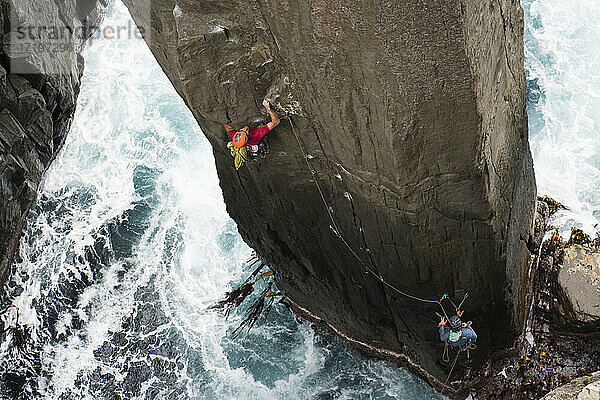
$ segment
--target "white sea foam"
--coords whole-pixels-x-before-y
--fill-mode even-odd
[[[600,210],[600,5],[598,1],[576,0],[566,2],[558,0],[521,0],[526,13],[525,60],[529,84],[528,105],[531,144],[539,193],[552,196],[569,207],[570,211],[560,213],[555,222],[567,236],[571,226],[576,225],[591,234],[599,230]]]
[[[243,317],[238,311],[227,319],[206,309],[250,272],[242,266],[252,253],[239,236],[234,222],[227,216],[210,147],[191,116],[141,39],[96,39],[85,49],[86,69],[72,130],[65,147],[48,173],[21,247],[22,260],[14,281],[25,290],[12,301],[22,311],[21,323],[33,329],[33,339],[40,347],[43,370],[37,381],[37,390],[46,398],[97,399],[101,390],[122,392],[129,377],[126,366],[135,363],[150,366],[158,360],[168,362],[177,377],[165,387],[157,374],[140,382],[138,398],[158,392],[160,398],[262,399],[353,398],[387,398],[420,399],[433,395],[430,388],[404,370],[384,362],[365,359],[341,341],[306,324],[299,325],[292,314],[281,305],[275,307],[269,321],[260,321],[250,333],[233,340],[230,333]],[[61,310],[56,322],[56,338],[44,325],[48,317],[46,308],[62,296],[67,276],[79,281],[92,281],[82,291],[75,305]],[[118,248],[125,245],[106,232],[108,226],[126,227],[123,236],[138,228],[140,232],[131,251]],[[130,21],[126,8],[119,2],[112,5],[104,23],[117,27]],[[100,267],[92,263],[86,251],[99,244],[104,237],[111,257],[102,260]],[[113,346],[110,360],[98,355],[118,332],[129,345]],[[134,343],[156,340],[148,346],[159,350],[143,353]],[[144,321],[140,330],[124,327],[138,317]],[[100,390],[97,385],[109,385],[112,378],[118,384]],[[142,308],[151,304],[154,315]],[[111,379],[100,378],[107,373]]]

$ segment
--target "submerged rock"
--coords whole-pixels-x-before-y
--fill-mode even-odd
[[[438,362],[443,351],[436,332],[441,310],[435,302],[444,292],[459,302],[468,291],[465,307],[480,337],[476,366],[495,349],[510,345],[521,328],[526,309],[525,294],[536,193],[527,133],[523,55],[523,13],[518,1],[380,1],[373,3],[343,0],[229,1],[154,0],[148,13],[145,0],[124,0],[156,58],[193,113],[211,144],[228,212],[237,223],[241,236],[275,272],[278,286],[295,305],[350,340],[398,360],[403,360],[439,387],[450,369]],[[296,131],[286,119],[268,137],[272,150],[266,160],[253,161],[237,173],[233,167],[222,123],[229,122],[236,127],[266,119],[260,103],[268,95],[280,116],[289,111]],[[296,133],[304,146],[326,202],[325,206],[296,141]],[[404,295],[381,282],[379,277],[406,294],[433,301],[429,304]]]

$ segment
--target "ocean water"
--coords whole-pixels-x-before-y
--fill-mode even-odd
[[[525,64],[528,84],[527,103],[530,141],[539,195],[550,195],[570,208],[558,214],[552,223],[568,238],[572,225],[580,228],[593,237],[600,228],[600,2],[587,0],[521,0],[525,15]]]
[[[253,254],[239,236],[234,222],[227,215],[218,182],[210,146],[141,39],[94,39],[85,50],[86,68],[74,123],[65,147],[45,177],[38,201],[31,212],[7,298],[2,305],[14,304],[19,311],[19,321],[26,329],[26,353],[11,353],[6,340],[0,344],[0,398],[19,399],[432,399],[439,396],[421,380],[390,363],[364,358],[333,336],[298,321],[283,305],[277,305],[267,321],[261,320],[249,334],[235,339],[230,335],[241,319],[240,311],[226,319],[208,309],[223,293],[242,282],[252,269],[246,262]],[[600,137],[597,131],[600,118],[600,2],[578,0],[523,0],[526,28],[526,62],[531,145],[540,195],[548,194],[568,205],[570,210],[559,214],[553,222],[566,233],[575,224],[593,235],[600,219]],[[131,23],[125,7],[118,1],[110,7],[104,26],[126,26]],[[13,308],[0,318],[8,325],[17,315]]]
[[[433,399],[439,396],[421,380],[391,363],[366,359],[333,335],[300,323],[284,305],[276,305],[267,321],[261,320],[249,334],[233,339],[231,333],[240,323],[241,311],[227,318],[207,309],[253,270],[245,263],[253,254],[238,235],[235,223],[227,215],[216,173],[210,145],[141,39],[93,39],[85,51],[86,68],[73,126],[65,147],[45,177],[39,198],[31,212],[6,301],[17,306],[27,342],[26,353],[10,353],[7,339],[0,346],[0,398],[34,399]],[[127,26],[131,18],[120,1],[110,7],[104,26]],[[17,316],[13,308],[1,318],[8,326]]]

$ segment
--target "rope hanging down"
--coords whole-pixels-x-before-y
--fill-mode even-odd
[[[425,303],[436,303],[441,307],[446,319],[449,319],[441,302],[442,299],[438,300],[425,299],[412,295],[397,288],[393,285],[384,280],[380,273],[375,271],[363,261],[345,239],[337,225],[330,208],[321,188],[316,172],[312,169],[311,164],[293,124],[291,117],[286,113],[289,122],[308,169],[312,175],[315,183],[333,226],[337,234],[348,249],[364,268],[371,274],[379,280],[386,286],[396,292],[406,297]]]
[[[455,357],[449,373],[443,386],[442,390],[440,394],[440,399],[442,399],[449,380],[461,352],[461,351],[460,347]]]

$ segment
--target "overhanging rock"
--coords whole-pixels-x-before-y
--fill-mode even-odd
[[[237,223],[242,236],[276,272],[278,286],[293,301],[350,338],[390,352],[403,353],[440,383],[447,372],[437,365],[441,350],[437,334],[436,306],[399,295],[369,275],[337,236],[286,120],[269,137],[271,152],[266,160],[255,161],[236,173],[227,150],[223,121],[238,127],[266,118],[260,104],[264,96],[269,96],[280,114],[289,111],[313,165],[341,234],[354,248],[360,258],[395,287],[423,298],[438,299],[443,292],[459,299],[468,291],[467,314],[479,333],[480,357],[485,358],[492,349],[509,345],[523,322],[527,265],[535,199],[535,184],[527,134],[523,56],[523,13],[518,0],[485,1],[467,0],[350,1],[346,0],[227,1],[153,0],[151,14],[138,13],[147,0],[124,0],[138,25],[145,27],[150,49],[193,113],[212,146],[228,212]]]

